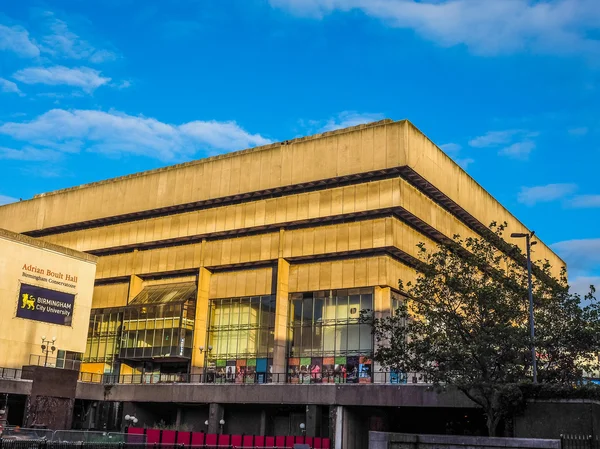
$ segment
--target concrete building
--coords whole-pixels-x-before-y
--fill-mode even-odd
[[[80,355],[85,349],[92,298],[97,257],[5,230],[0,228],[0,368],[20,368],[25,365],[45,363],[49,366],[64,365],[80,359]],[[55,351],[41,352],[42,337],[49,341],[49,350],[54,345]]]
[[[326,388],[323,383],[364,384],[364,403],[381,406],[400,400],[398,388],[378,384],[405,381],[372,365],[374,343],[368,326],[358,321],[360,310],[369,309],[379,316],[389,313],[402,298],[397,281],[414,279],[418,265],[416,244],[423,242],[430,248],[457,235],[493,237],[487,226],[493,221],[508,223],[508,232],[524,232],[528,229],[408,121],[383,121],[301,138],[40,195],[29,200],[0,207],[0,226],[44,241],[98,256],[89,330],[81,371],[90,375],[116,375],[119,383],[186,379],[230,383],[320,383],[309,388],[304,399],[287,389],[304,387],[281,384],[276,400],[245,390],[243,403],[299,405],[314,404],[326,406],[321,400],[345,401],[310,388]],[[199,389],[194,403],[214,404],[237,403],[220,385]],[[566,264],[541,241],[535,248],[534,259],[548,259],[556,273]],[[139,402],[127,386],[114,385],[112,400]],[[174,402],[182,403],[197,393],[182,393],[190,385],[182,385],[168,393]],[[79,388],[83,400],[99,398],[94,384]],[[496,242],[503,251],[524,241]],[[423,406],[423,396],[410,396],[413,406]],[[344,420],[322,410],[317,414],[331,420]],[[168,402],[164,397],[139,389],[159,402]],[[454,399],[447,402],[463,408],[469,404]],[[331,413],[340,402],[329,403]]]

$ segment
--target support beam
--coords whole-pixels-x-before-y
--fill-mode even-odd
[[[281,375],[286,372],[287,362],[286,358],[288,339],[289,291],[289,276],[290,266],[289,262],[280,256],[277,263],[276,278],[276,311],[274,337],[273,374],[280,374],[274,381],[278,381],[285,382],[284,376]]]
[[[198,288],[195,315],[194,336],[194,344],[192,350],[192,374],[201,374],[204,369],[209,350],[208,347],[207,334],[209,302],[209,294],[210,280],[212,273],[204,267],[199,268],[198,283]],[[204,347],[203,351],[200,351],[200,347]]]
[[[209,406],[209,416],[208,420],[209,422],[208,429],[208,433],[213,434],[220,433],[221,429],[220,422],[221,419],[224,419],[224,408],[221,404],[211,403]]]

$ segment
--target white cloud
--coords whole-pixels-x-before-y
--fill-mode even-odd
[[[25,96],[24,95],[20,90],[17,85],[13,82],[5,79],[4,78],[0,78],[0,92],[9,93],[15,93],[21,96]]]
[[[568,133],[574,136],[583,136],[587,134],[589,130],[587,127],[578,127],[576,128],[572,128],[568,130]]]
[[[99,87],[111,81],[111,78],[101,76],[101,73],[97,70],[86,67],[70,68],[63,66],[54,66],[50,67],[32,67],[23,69],[16,72],[13,76],[17,80],[27,84],[66,85],[81,88],[86,92],[90,93]]]
[[[565,184],[550,184],[541,186],[527,187],[522,187],[518,195],[518,202],[528,206],[532,206],[538,203],[555,201],[573,193],[578,187],[574,184],[563,183]]]
[[[418,34],[443,46],[465,45],[473,52],[479,54],[498,54],[533,50],[541,53],[564,54],[581,53],[591,55],[600,55],[600,41],[593,35],[600,25],[600,3],[596,0],[551,0],[545,1],[525,0],[325,0],[269,0],[272,6],[286,9],[295,14],[315,18],[321,18],[335,11],[359,10],[367,15],[384,21],[392,27],[412,29]]]
[[[28,122],[9,122],[0,126],[0,134],[5,134],[17,140],[26,141],[31,145],[48,147],[54,150],[74,152],[81,149],[118,155],[127,153],[147,156],[165,160],[180,160],[193,157],[198,151],[232,151],[270,143],[270,140],[258,134],[250,134],[234,122],[194,121],[178,125],[164,123],[152,118],[134,116],[112,111],[108,112],[89,110],[71,110],[54,109]]]
[[[537,146],[532,139],[540,134],[539,133],[526,130],[514,129],[513,130],[493,131],[488,132],[469,141],[469,146],[477,148],[498,148],[498,154],[517,159],[527,159],[531,151]]]
[[[550,246],[567,262],[568,270],[580,273],[588,273],[600,266],[600,238],[594,238],[590,239],[580,239],[558,242]]]
[[[18,199],[4,195],[0,194],[0,206],[4,205],[18,201]]]
[[[383,114],[379,113],[359,113],[352,111],[345,111],[340,113],[337,117],[333,117],[327,120],[325,124],[321,126],[318,132],[325,132],[359,125],[378,121],[385,118]],[[314,121],[308,123],[314,124],[319,123]]]
[[[600,292],[600,276],[576,276],[569,280],[570,292],[579,294],[583,299],[590,291],[590,285],[594,285],[597,290],[596,297],[599,298]]]
[[[38,47],[30,38],[27,30],[19,26],[14,26],[10,27],[5,25],[0,24],[0,51],[10,51],[23,58],[34,58],[39,56],[40,52]]]
[[[52,149],[36,148],[31,146],[27,146],[20,150],[4,147],[0,147],[0,160],[4,159],[7,160],[32,161],[36,161],[57,160],[62,154]]]
[[[535,143],[531,141],[524,141],[522,142],[518,142],[506,147],[499,150],[498,154],[507,156],[512,158],[519,159],[527,159],[532,150],[536,147]]]
[[[440,145],[440,147],[445,153],[450,154],[455,154],[459,152],[462,147],[458,144],[454,143],[448,143]]]
[[[456,161],[455,162],[465,170],[467,169],[469,165],[475,162],[475,160],[471,158],[464,158],[460,159],[456,159]]]
[[[577,195],[570,200],[568,204],[572,207],[577,208],[600,208],[600,195]]]
[[[52,33],[43,37],[43,41],[42,51],[58,58],[66,58],[78,60],[88,60],[93,63],[100,63],[116,59],[115,53],[105,49],[98,49],[88,42],[70,30],[66,22],[55,18],[53,13],[47,12],[44,14],[51,19],[49,27]]]
[[[504,131],[494,131],[488,132],[481,136],[475,138],[469,141],[469,145],[473,147],[480,148],[490,147],[510,143],[515,135],[523,131],[517,130],[506,130]]]

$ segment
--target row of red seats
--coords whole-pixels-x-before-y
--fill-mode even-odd
[[[181,445],[195,447],[201,447],[205,446],[214,447],[254,448],[293,448],[294,444],[307,444],[313,449],[330,449],[330,438],[298,436],[274,436],[240,435],[208,434],[201,432],[183,432],[172,430],[146,429],[130,427],[127,432],[132,436],[137,435],[146,435],[146,444],[159,444],[164,446]]]

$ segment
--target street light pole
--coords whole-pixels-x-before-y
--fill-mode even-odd
[[[530,240],[535,235],[535,230],[530,233],[515,233],[511,234],[511,237],[516,238],[526,238],[527,267],[528,275],[528,288],[529,310],[530,332],[531,348],[533,379],[533,383],[537,385],[537,360],[535,348],[535,337],[534,314],[532,279],[531,247],[537,243]]]

